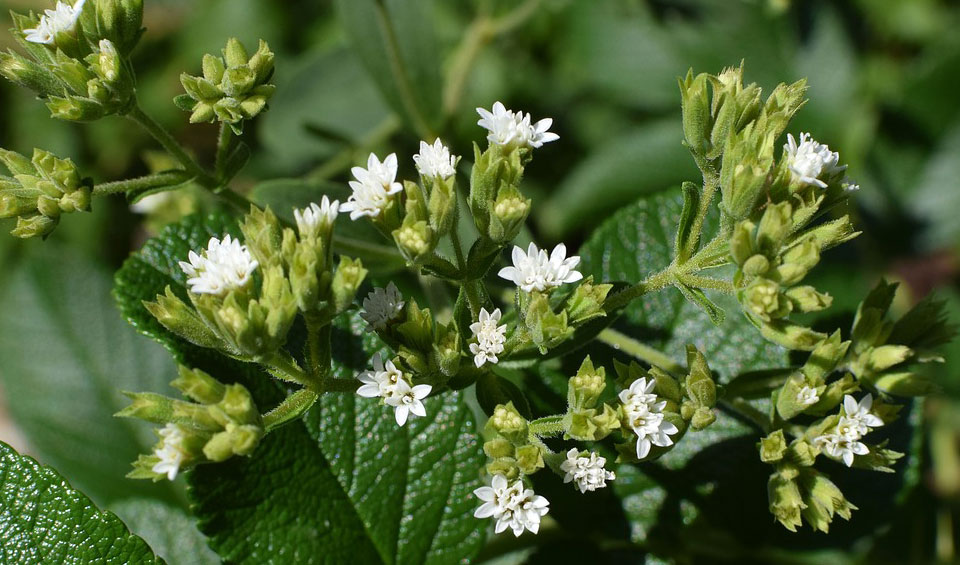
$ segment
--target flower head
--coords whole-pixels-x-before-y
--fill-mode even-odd
[[[422,417],[426,416],[425,408],[422,402],[429,394],[432,389],[431,385],[422,385],[410,386],[406,380],[401,379],[397,383],[391,395],[385,398],[384,402],[388,405],[395,407],[395,415],[396,421],[399,426],[403,426],[410,415]]]
[[[23,30],[25,38],[28,42],[51,45],[55,43],[56,36],[60,33],[72,33],[81,14],[86,0],[79,0],[72,6],[59,0],[54,9],[46,9],[36,28],[27,29]]]
[[[817,403],[820,398],[815,388],[805,385],[797,392],[797,402],[804,406],[810,406]]]
[[[491,143],[499,145],[527,146],[533,148],[539,148],[545,143],[552,142],[560,137],[556,134],[548,131],[552,124],[552,119],[547,118],[531,124],[531,116],[522,112],[515,112],[506,109],[502,103],[498,101],[493,106],[491,111],[481,108],[476,109],[481,118],[477,124],[489,131],[487,138]]]
[[[161,475],[165,474],[170,481],[175,479],[184,460],[185,456],[182,446],[183,438],[183,433],[179,426],[171,423],[167,425],[158,432],[161,437],[161,442],[159,447],[154,450],[154,455],[160,459],[152,468],[153,472]]]
[[[498,325],[501,318],[501,312],[499,308],[490,313],[486,309],[482,308],[477,322],[469,325],[474,337],[477,341],[469,345],[470,350],[474,355],[475,364],[478,368],[487,362],[495,364],[499,361],[497,355],[503,352],[507,325]]]
[[[493,475],[490,486],[482,487],[474,490],[474,494],[483,504],[476,509],[474,516],[478,518],[486,518],[491,517],[496,520],[495,533],[501,533],[509,527],[518,538],[525,529],[534,533],[538,532],[541,518],[549,512],[549,503],[546,498],[535,494],[532,489],[525,489],[521,479],[511,483],[502,475]]]
[[[658,401],[658,397],[654,392],[656,385],[656,380],[652,378],[641,377],[633,382],[628,388],[620,392],[618,396],[627,411],[639,411],[645,408],[659,412],[667,405],[665,401]]]
[[[788,134],[788,142],[784,146],[788,166],[795,181],[807,185],[815,185],[826,189],[827,183],[821,180],[822,176],[832,176],[845,170],[847,165],[839,166],[839,153],[830,151],[827,145],[818,143],[807,133],[801,133],[799,145],[792,134]]]
[[[574,481],[577,488],[583,493],[605,487],[607,481],[611,481],[616,478],[614,473],[605,469],[606,458],[598,456],[595,452],[585,453],[580,453],[577,448],[572,448],[567,453],[566,459],[560,465],[560,469],[565,473],[564,482],[568,483]]]
[[[404,305],[401,294],[393,282],[389,282],[386,289],[377,287],[363,299],[363,310],[359,315],[375,330],[383,330],[387,324],[399,315]]]
[[[321,228],[327,229],[332,226],[337,217],[339,212],[340,204],[337,200],[330,201],[328,197],[324,195],[321,200],[321,204],[312,203],[307,207],[302,210],[298,209],[294,210],[294,218],[301,238],[312,237],[316,237],[321,232]]]
[[[869,393],[858,402],[850,395],[845,395],[843,403],[843,408],[844,416],[840,421],[847,420],[855,427],[860,435],[867,434],[873,427],[879,427],[883,425],[883,421],[871,412],[872,404],[872,394]]]
[[[431,145],[423,141],[420,142],[420,152],[414,155],[413,159],[418,170],[423,177],[447,179],[455,174],[455,168],[459,158],[450,154],[450,150],[438,139]]]
[[[622,403],[630,427],[637,436],[637,458],[642,459],[648,455],[653,445],[664,447],[672,445],[673,441],[669,436],[678,433],[679,429],[672,423],[666,420],[662,411],[666,406],[666,401],[660,401],[654,391],[656,386],[656,380],[643,377],[634,381],[629,388],[620,392],[619,397]]]
[[[353,167],[351,171],[356,180],[350,181],[349,185],[353,191],[347,202],[340,205],[340,211],[349,212],[351,219],[355,220],[362,216],[378,217],[390,201],[390,196],[402,191],[402,185],[396,179],[398,163],[396,154],[389,154],[382,163],[375,154],[371,153],[368,158],[367,168]]]
[[[501,278],[514,282],[518,287],[527,292],[543,291],[557,287],[565,283],[577,282],[583,278],[582,274],[574,269],[580,262],[580,256],[566,257],[566,248],[564,244],[558,244],[548,256],[545,250],[540,250],[534,243],[530,243],[526,253],[522,248],[515,246],[512,253],[513,266],[505,267],[500,270],[498,274]]]
[[[395,365],[392,360],[383,361],[379,353],[373,357],[373,371],[365,371],[356,376],[363,384],[357,389],[357,394],[363,397],[372,398],[379,397],[384,399],[392,395],[396,389],[397,385],[403,378],[403,374]]]
[[[853,463],[856,455],[865,455],[869,453],[869,450],[865,444],[861,442],[859,434],[842,433],[825,434],[816,438],[815,443],[829,456],[836,459],[841,459],[846,466],[850,467]]]
[[[223,296],[232,290],[241,289],[248,285],[254,272],[259,264],[252,256],[247,247],[227,234],[222,241],[215,237],[210,239],[206,250],[200,255],[192,251],[188,255],[189,262],[179,261],[179,266],[189,277],[187,283],[194,294],[209,294]]]

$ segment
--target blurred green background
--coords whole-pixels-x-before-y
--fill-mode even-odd
[[[255,152],[235,185],[248,192],[266,179],[295,179],[266,187],[344,185],[350,167],[371,152],[398,152],[405,176],[413,175],[412,156],[421,137],[441,136],[456,153],[471,158],[471,143],[482,139],[474,108],[501,100],[509,107],[552,118],[561,140],[541,150],[527,172],[524,190],[536,200],[528,234],[543,245],[562,241],[574,250],[610,213],[641,196],[698,177],[695,166],[682,146],[677,78],[688,70],[715,72],[744,60],[747,78],[770,90],[779,82],[808,77],[810,102],[799,112],[791,132],[808,131],[838,152],[861,187],[851,207],[865,233],[851,244],[826,255],[813,283],[835,295],[835,311],[851,310],[881,275],[904,282],[900,310],[931,291],[948,300],[955,320],[960,320],[958,281],[960,238],[960,5],[946,0],[749,1],[741,0],[424,0],[411,12],[389,14],[398,34],[414,38],[404,56],[417,62],[399,90],[372,40],[348,34],[343,20],[364,16],[331,1],[253,0],[145,0],[146,35],[135,53],[140,103],[202,159],[211,158],[217,135],[213,125],[191,126],[170,100],[180,92],[179,73],[198,73],[201,54],[218,51],[230,35],[252,46],[263,37],[277,54],[275,82],[279,88],[268,112],[249,126],[243,137]],[[90,488],[96,501],[119,505],[134,487],[99,488],[92,462],[82,462],[81,437],[50,438],[51,419],[86,426],[107,445],[121,440],[134,454],[144,430],[124,430],[128,438],[112,439],[97,426],[130,426],[110,421],[109,412],[123,404],[114,391],[125,381],[114,373],[135,367],[161,386],[173,367],[162,352],[126,330],[109,301],[109,275],[150,233],[121,197],[96,200],[93,213],[69,215],[48,242],[0,239],[0,394],[15,422],[0,428],[0,439],[13,442]],[[948,394],[919,405],[924,433],[901,512],[890,531],[874,532],[874,547],[849,546],[874,562],[955,562],[960,541],[960,346],[945,352],[948,362],[932,370]],[[0,89],[0,146],[26,153],[38,146],[72,159],[98,183],[146,173],[157,146],[133,124],[117,117],[90,124],[57,123],[29,93],[2,82]],[[55,275],[66,264],[75,276],[90,270],[99,302],[86,305],[104,332],[121,332],[130,344],[108,348],[78,368],[65,359],[36,368],[20,341],[8,337],[26,331],[11,318],[34,319],[33,330],[49,328],[58,317],[50,303],[84,285]],[[53,396],[87,373],[98,375],[97,386],[74,393],[73,402],[51,407],[29,389],[48,387]],[[0,1],[3,22],[9,26],[7,11],[49,8],[47,1]],[[53,335],[52,340],[82,339],[87,330],[79,320],[75,336]],[[172,509],[183,506],[183,494],[163,493]],[[83,405],[84,394],[107,404],[102,411]],[[8,34],[1,34],[0,48],[14,47]]]

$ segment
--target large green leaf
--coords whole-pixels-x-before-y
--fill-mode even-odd
[[[66,248],[47,244],[34,246],[14,266],[0,296],[0,358],[0,380],[9,399],[9,409],[39,459],[67,473],[76,484],[99,503],[136,495],[174,497],[169,484],[157,485],[123,479],[133,460],[157,440],[146,426],[112,417],[127,402],[120,390],[164,391],[174,374],[173,366],[163,349],[136,334],[120,318],[110,296],[110,275],[103,269]]]
[[[124,500],[109,506],[109,510],[118,515],[132,532],[144,539],[159,557],[171,564],[212,565],[220,563],[220,559],[207,545],[206,539],[199,531],[194,521],[181,509],[169,506],[156,500],[136,498]]]
[[[709,297],[726,310],[726,320],[719,326],[714,325],[699,307],[689,302],[673,287],[659,292],[648,294],[630,304],[618,324],[620,330],[649,345],[660,349],[681,364],[685,364],[685,346],[692,343],[704,352],[711,368],[727,379],[741,372],[779,366],[786,362],[786,350],[766,341],[739,311],[739,306],[732,297],[706,292]],[[583,275],[593,275],[597,280],[635,283],[667,266],[671,261],[673,244],[683,200],[677,190],[645,196],[607,220],[596,230],[580,250]],[[710,215],[704,227],[704,237],[710,238],[717,230],[716,218]]]
[[[22,456],[0,441],[0,555],[0,563],[80,564],[95,563],[111,564],[146,563],[162,563],[152,552],[144,541],[130,533],[121,521],[112,513],[98,510],[86,496],[69,485],[64,478],[52,469],[40,465],[30,457]]]
[[[425,0],[339,0],[337,4],[346,31],[357,54],[391,106],[412,125],[419,135],[426,136],[435,127],[441,115],[439,111],[441,94],[440,67],[433,22],[433,1]]]
[[[411,421],[402,429],[393,420],[392,410],[353,395],[325,396],[306,417],[306,426],[296,422],[266,437],[254,455],[196,469],[188,478],[203,532],[210,537],[212,547],[227,561],[242,563],[328,562],[447,563],[471,558],[482,541],[483,524],[472,516],[471,490],[477,486],[483,459],[472,414],[459,394],[451,393],[426,401],[428,417]],[[201,247],[212,234],[237,230],[227,219],[190,217],[166,230],[129,259],[117,275],[117,297],[129,321],[164,344],[186,363],[197,364],[223,380],[241,380],[253,389],[262,409],[277,401],[277,387],[269,386],[269,377],[252,366],[235,363],[187,345],[169,334],[147,314],[139,302],[153,297],[168,284],[183,293],[183,277],[175,263],[188,249]],[[334,332],[334,361],[338,377],[351,378],[368,365],[370,354],[383,346],[365,331],[356,315],[339,323]]]

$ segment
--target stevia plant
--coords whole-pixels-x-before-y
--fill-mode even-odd
[[[900,420],[908,398],[928,395],[934,388],[917,369],[954,335],[938,301],[926,299],[895,321],[888,316],[896,286],[882,281],[861,302],[851,328],[814,326],[808,314],[829,310],[832,298],[808,282],[822,254],[860,234],[842,207],[857,191],[837,153],[805,132],[788,133],[791,120],[805,100],[806,81],[778,85],[766,98],[756,84],[744,84],[743,65],[712,74],[688,72],[680,81],[683,140],[703,178],[682,184],[679,200],[659,200],[674,235],[672,244],[651,240],[668,264],[641,265],[646,276],[635,281],[603,280],[595,257],[574,254],[563,244],[541,249],[523,229],[535,203],[523,192],[523,174],[533,158],[561,141],[550,118],[536,120],[499,102],[477,110],[485,137],[468,156],[455,155],[439,138],[424,139],[414,156],[372,154],[353,170],[346,201],[322,194],[306,207],[275,210],[251,201],[231,185],[251,151],[240,139],[245,124],[270,108],[274,55],[263,40],[254,52],[230,38],[221,55],[205,54],[199,75],[182,74],[183,93],[174,100],[191,121],[220,124],[214,163],[200,163],[140,107],[130,54],[141,33],[142,3],[137,0],[80,0],[37,15],[15,15],[13,35],[23,50],[0,54],[0,74],[37,94],[56,119],[85,122],[119,115],[140,124],[169,154],[176,166],[147,176],[103,183],[84,177],[71,160],[37,148],[30,158],[5,148],[0,157],[10,175],[0,177],[0,216],[18,219],[12,236],[48,237],[65,214],[89,210],[102,196],[122,194],[139,206],[190,185],[223,201],[221,211],[181,218],[135,252],[116,276],[115,294],[123,314],[138,330],[164,344],[179,364],[175,398],[152,392],[127,391],[131,403],[116,415],[154,424],[157,444],[133,462],[132,479],[173,480],[187,471],[194,507],[214,550],[230,562],[278,562],[294,551],[394,562],[452,562],[473,557],[486,530],[520,536],[550,522],[551,501],[535,490],[546,472],[568,485],[562,497],[586,496],[648,468],[688,441],[706,447],[720,416],[748,422],[756,440],[756,458],[769,466],[768,511],[786,528],[828,531],[836,516],[854,521],[857,507],[832,478],[852,468],[888,473],[902,456],[871,434]],[[681,360],[611,326],[638,300],[659,293],[678,293],[719,326],[730,315],[750,322],[735,331],[756,332],[776,354],[763,371],[718,372],[708,343],[686,344]],[[8,484],[50,481],[50,473],[4,447],[0,477]],[[315,524],[297,513],[329,513],[324,526],[295,529],[274,546],[245,517]],[[142,543],[108,516],[103,524],[76,526],[147,553]],[[637,359],[606,364],[586,353],[596,341],[619,344]],[[408,274],[384,276],[368,251],[385,249],[405,265]],[[552,413],[534,383],[541,378],[566,398]],[[267,516],[276,497],[305,499],[289,516]],[[340,232],[353,223],[368,224],[375,239],[359,241]],[[31,500],[4,494],[4,502],[20,517]],[[316,540],[333,527],[347,543]],[[389,483],[398,471],[406,482],[403,489]],[[717,303],[726,294],[739,313]],[[428,292],[409,289],[412,275]],[[604,237],[602,226],[584,253]],[[94,559],[101,545],[81,549]],[[33,540],[13,544],[31,552]],[[465,401],[476,396],[476,415]]]

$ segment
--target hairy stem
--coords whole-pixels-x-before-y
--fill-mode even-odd
[[[226,161],[229,155],[232,144],[232,129],[225,123],[221,123],[220,126],[215,162],[215,172],[217,179],[223,180],[226,165]]]
[[[604,310],[608,312],[612,312],[625,306],[634,299],[639,297],[649,292],[660,290],[671,284],[674,279],[675,265],[671,265],[661,271],[650,276],[638,283],[623,290],[607,299],[604,303]]]
[[[563,415],[554,415],[537,419],[529,423],[529,433],[536,437],[551,436],[556,435],[564,431],[566,428]]]
[[[134,191],[144,191],[153,189],[166,187],[172,189],[185,182],[189,181],[192,177],[184,171],[167,171],[126,180],[103,183],[95,185],[93,189],[93,196],[99,196],[120,193],[126,193]]]
[[[681,375],[686,372],[684,367],[662,352],[644,344],[616,330],[608,328],[600,332],[597,337],[598,340],[616,349],[624,352],[650,365],[656,366],[674,375]]]
[[[277,406],[262,416],[263,423],[266,433],[268,433],[290,422],[294,421],[303,415],[316,401],[319,397],[317,392],[307,389],[301,389],[288,396]]]

